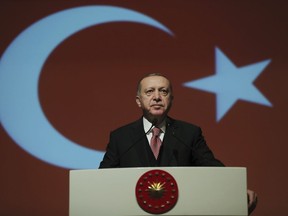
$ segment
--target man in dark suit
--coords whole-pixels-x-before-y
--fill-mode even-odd
[[[156,159],[153,154],[146,136],[152,132],[148,129],[152,126],[152,123],[146,120],[140,119],[128,125],[122,127],[112,132],[110,136],[110,141],[107,147],[107,151],[99,168],[128,167],[178,166],[224,166],[221,162],[214,157],[213,154],[206,144],[199,127],[188,123],[172,119],[167,117],[161,129],[165,135],[163,138],[163,142],[161,146],[158,158]],[[146,129],[144,129],[143,120],[147,124]],[[145,130],[149,133],[146,135]],[[159,126],[158,122],[155,126]]]
[[[143,112],[142,118],[125,126],[119,128],[110,134],[110,140],[105,153],[103,160],[100,164],[100,168],[131,167],[147,167],[170,166],[224,166],[223,163],[216,159],[207,145],[203,136],[201,130],[198,126],[182,121],[172,119],[167,115],[172,105],[173,97],[173,91],[171,82],[164,76],[160,74],[150,74],[139,80],[136,98],[136,102]],[[159,141],[160,150],[154,155],[154,150],[152,144],[152,134],[153,128],[159,128],[160,133],[156,136]],[[252,191],[248,189],[249,206],[251,211],[257,200],[256,194]]]

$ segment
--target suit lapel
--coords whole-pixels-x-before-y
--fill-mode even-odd
[[[173,134],[175,131],[173,130],[177,129],[176,125],[174,125],[174,120],[170,118],[167,117],[166,124],[166,129],[164,138],[163,142],[161,159],[160,164],[160,166],[177,166],[177,156],[175,152],[175,149],[177,149],[177,141],[174,136]]]
[[[149,157],[146,148],[147,145],[149,145],[146,135],[144,131],[143,123],[143,119],[141,118],[140,120],[136,121],[133,127],[132,131],[133,143],[136,143],[135,146],[136,151],[138,155],[138,158],[143,167],[145,167],[150,166]]]

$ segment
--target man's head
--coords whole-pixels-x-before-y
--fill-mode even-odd
[[[165,118],[171,107],[173,98],[172,86],[169,80],[164,76],[160,74],[154,73],[156,74],[149,74],[144,77],[139,81],[137,89],[136,102],[138,106],[142,109],[144,117],[146,117],[152,123],[156,118],[158,123],[161,123],[164,118]]]

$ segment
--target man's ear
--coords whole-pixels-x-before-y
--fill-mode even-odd
[[[140,107],[141,109],[141,102],[139,96],[136,96],[136,102],[139,108]]]

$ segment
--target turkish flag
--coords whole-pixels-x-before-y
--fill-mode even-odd
[[[288,100],[285,91],[288,75],[287,70],[288,4],[284,1],[230,1],[226,0],[214,1],[130,1],[113,1],[95,13],[85,13],[85,18],[76,18],[76,11],[89,10],[93,6],[103,6],[103,1],[93,1],[69,1],[65,2],[51,1],[12,1],[0,2],[1,31],[0,52],[0,123],[1,187],[0,215],[68,215],[68,170],[84,162],[77,159],[77,152],[74,159],[67,151],[60,148],[63,143],[51,142],[46,144],[45,140],[53,140],[55,134],[65,142],[68,149],[73,146],[84,151],[83,155],[102,155],[108,142],[109,132],[123,125],[140,118],[142,114],[135,101],[137,81],[144,75],[150,73],[164,73],[173,83],[174,100],[169,116],[198,125],[202,128],[206,140],[216,157],[227,166],[235,166],[248,167],[248,187],[259,195],[259,203],[253,215],[258,216],[285,215],[288,211],[286,203],[288,198],[286,163],[287,142]],[[98,22],[98,12],[100,17],[108,20],[84,25],[91,15]],[[30,80],[35,86],[30,104]],[[60,38],[52,49],[51,40],[61,34]],[[100,159],[96,157],[96,162],[90,165],[96,168]],[[46,127],[35,127],[37,121]],[[36,144],[24,141],[29,138],[33,142],[39,140]],[[44,55],[44,49],[51,50]],[[76,31],[67,31],[70,27]],[[38,78],[32,71],[38,72]],[[11,75],[13,70],[17,75]]]

